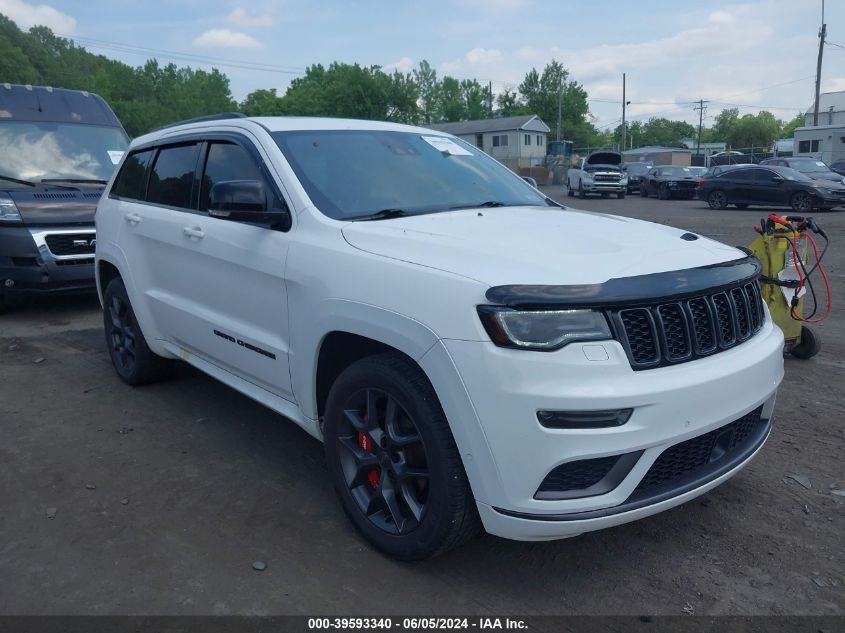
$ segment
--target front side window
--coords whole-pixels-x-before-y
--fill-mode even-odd
[[[271,134],[314,204],[326,215],[339,220],[352,219],[388,209],[401,209],[409,214],[433,213],[477,206],[547,205],[545,197],[502,165],[471,145],[459,140],[416,133],[362,130],[278,131]]]
[[[209,207],[209,193],[214,184],[225,181],[245,180],[262,182],[268,195],[273,191],[268,186],[259,166],[251,155],[242,146],[232,143],[219,142],[210,144],[207,156],[200,192],[200,210],[207,211]]]
[[[121,128],[74,123],[31,122],[5,120],[0,119],[0,174],[18,179],[36,182],[46,179],[109,180],[128,145],[128,139]]]
[[[146,177],[146,170],[155,150],[150,149],[138,152],[133,152],[124,162],[111,190],[111,194],[121,198],[133,200],[143,200]]]
[[[199,144],[171,146],[161,148],[151,171],[146,201],[159,204],[188,209],[192,208],[191,200],[199,151]]]

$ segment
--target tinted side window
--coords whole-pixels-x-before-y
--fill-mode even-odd
[[[143,200],[146,177],[146,170],[154,151],[150,149],[130,154],[125,161],[112,187],[110,194],[122,198],[134,200]]]
[[[749,170],[752,174],[751,178],[756,181],[761,182],[770,182],[776,174],[771,171],[763,169],[753,169]]]
[[[161,148],[152,169],[146,199],[150,202],[183,208],[191,208],[191,197],[194,184],[196,167],[199,150],[199,144],[174,146]]]
[[[268,186],[259,166],[253,157],[241,146],[231,143],[211,143],[209,147],[202,183],[200,195],[200,210],[209,210],[209,193],[214,184],[225,181],[240,180],[249,180],[262,182],[268,195],[270,208],[279,208],[280,204],[274,204],[275,197],[272,193],[272,189]]]
[[[728,173],[728,176],[733,180],[741,181],[745,182],[755,180],[754,173],[761,170],[740,169],[736,169]]]

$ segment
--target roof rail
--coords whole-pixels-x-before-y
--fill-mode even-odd
[[[229,119],[240,118],[246,118],[247,115],[239,112],[228,112],[222,113],[201,116],[188,119],[164,125],[154,129],[153,131],[158,131],[185,124]]]

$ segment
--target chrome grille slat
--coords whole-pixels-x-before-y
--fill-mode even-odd
[[[633,369],[640,370],[684,362],[729,349],[749,339],[762,328],[765,314],[757,281],[680,301],[611,310],[609,315],[617,336],[625,349]]]

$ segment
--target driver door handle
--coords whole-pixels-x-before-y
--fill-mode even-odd
[[[183,227],[183,234],[188,237],[196,239],[202,239],[204,236],[204,232],[201,228],[189,227],[185,226],[187,227]]]
[[[135,213],[127,213],[124,217],[126,221],[130,224],[135,225],[139,224],[142,220],[141,216]]]

